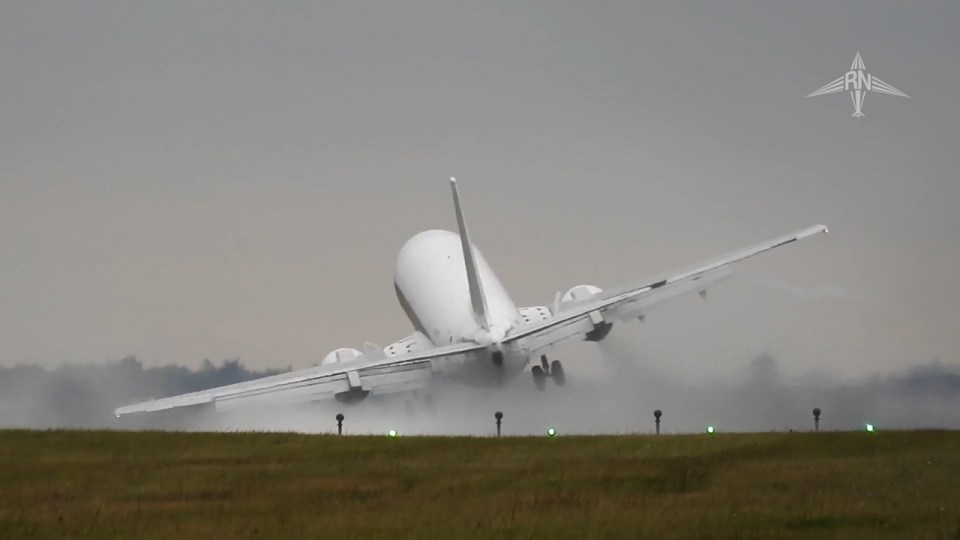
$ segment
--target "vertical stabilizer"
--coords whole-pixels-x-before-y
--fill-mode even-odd
[[[457,220],[469,287],[472,306],[475,318],[484,330],[490,330],[490,325],[487,315],[487,308],[486,301],[477,269],[474,253],[461,207],[457,186],[455,178],[451,177],[450,179]]]

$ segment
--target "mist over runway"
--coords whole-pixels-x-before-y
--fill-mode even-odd
[[[866,421],[883,428],[960,428],[960,365],[928,362],[888,375],[839,380],[825,375],[785,375],[775,357],[762,353],[731,368],[727,376],[700,381],[657,364],[615,333],[597,346],[570,347],[564,359],[573,368],[564,388],[549,384],[544,392],[538,392],[527,374],[499,389],[477,390],[439,381],[431,391],[432,407],[411,396],[375,396],[360,405],[344,406],[332,400],[294,408],[218,413],[212,411],[157,425],[148,417],[120,423],[111,414],[115,407],[132,400],[232,383],[274,373],[249,370],[236,360],[193,370],[181,367],[145,368],[135,359],[88,365],[66,365],[50,370],[34,367],[0,368],[0,427],[50,428],[55,427],[100,428],[158,428],[225,431],[240,430],[294,431],[311,433],[336,432],[335,414],[343,412],[345,434],[382,434],[393,428],[403,435],[435,434],[488,436],[495,434],[494,412],[503,411],[503,435],[542,434],[551,426],[563,434],[608,434],[654,431],[653,409],[663,410],[662,433],[698,432],[712,424],[719,431],[777,431],[813,429],[811,409],[822,408],[821,430],[861,429]]]

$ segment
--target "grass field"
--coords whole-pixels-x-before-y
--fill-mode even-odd
[[[0,431],[0,538],[71,537],[154,538],[338,537],[511,538],[960,538],[960,432],[800,433],[526,438],[348,437],[266,433],[183,433],[83,431]]]

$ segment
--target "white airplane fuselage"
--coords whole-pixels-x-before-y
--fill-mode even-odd
[[[462,361],[442,363],[444,373],[459,383],[472,386],[496,386],[523,372],[528,360],[528,355],[498,346],[505,335],[521,321],[520,312],[478,249],[472,247],[487,309],[487,330],[472,310],[470,291],[460,237],[456,233],[440,230],[427,230],[409,239],[401,249],[397,257],[394,280],[399,302],[415,329],[427,336],[436,346],[467,342],[489,345],[482,352],[465,356]]]

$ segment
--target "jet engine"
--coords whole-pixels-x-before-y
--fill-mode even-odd
[[[332,351],[325,356],[321,363],[321,366],[349,362],[354,360],[362,354],[359,350],[352,348],[339,348],[333,351]]]
[[[602,292],[601,288],[591,285],[579,285],[570,289],[559,298],[558,310],[562,311],[563,304],[571,302],[581,302],[589,299]],[[612,329],[612,323],[604,320],[602,315],[598,312],[591,312],[591,319],[594,325],[594,329],[587,333],[584,338],[587,341],[599,342],[607,336]]]
[[[339,402],[345,404],[353,404],[361,402],[366,399],[371,391],[364,389],[360,375],[355,371],[349,371],[347,374],[347,380],[350,388],[333,396]],[[321,366],[343,364],[347,364],[354,361],[362,355],[361,351],[353,348],[339,348],[328,353],[321,363]]]
[[[561,304],[566,302],[575,301],[580,301],[588,299],[603,291],[602,289],[592,285],[579,285],[568,290],[560,299]]]

